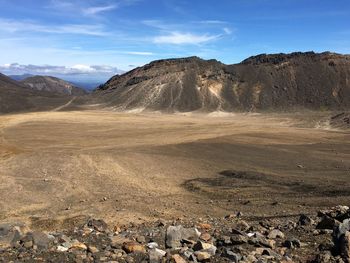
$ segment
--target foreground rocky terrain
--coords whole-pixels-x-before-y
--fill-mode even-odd
[[[248,111],[275,110],[282,111],[301,108],[305,108],[317,110],[346,109],[350,108],[350,84],[348,80],[350,76],[350,56],[326,52],[318,54],[312,52],[298,53],[284,54],[261,55],[249,58],[240,63],[232,65],[227,65],[215,60],[203,60],[197,57],[192,57],[180,59],[171,59],[155,61],[126,73],[112,78],[98,89],[92,97],[96,103],[120,110],[155,110],[171,112],[204,111]]]
[[[89,218],[86,223],[63,231],[32,231],[22,224],[0,224],[0,262],[149,262],[153,263],[164,262],[184,263],[189,262],[311,262],[318,263],[339,262],[350,262],[350,209],[346,206],[339,206],[328,209],[319,211],[318,215],[309,216],[302,214],[297,217],[274,218],[264,219],[257,221],[248,221],[242,213],[230,214],[222,218],[213,218],[209,215],[204,218],[197,218],[189,220],[178,219],[171,221],[160,220],[141,224],[117,224],[108,226],[103,220]]]

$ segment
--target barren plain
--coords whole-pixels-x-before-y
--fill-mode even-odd
[[[322,208],[340,204],[348,204],[350,199],[350,131],[334,130],[317,124],[327,113],[263,114],[176,114],[172,115],[153,113],[121,113],[105,111],[72,111],[68,112],[44,112],[6,115],[0,116],[0,222],[25,222],[33,228],[48,229],[64,228],[85,220],[89,216],[102,218],[113,223],[153,221],[159,219],[191,218],[209,216],[220,217],[240,211],[248,218],[274,218],[312,213]]]

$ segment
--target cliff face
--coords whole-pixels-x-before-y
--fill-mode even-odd
[[[226,65],[214,60],[203,60],[196,57],[155,61],[124,74],[115,76],[97,90],[93,95],[95,99],[109,106],[123,110],[128,109],[142,109],[168,111],[214,111],[218,110],[229,111],[264,110],[275,109],[282,110],[297,107],[304,107],[314,109],[327,108],[331,109],[350,108],[350,56],[328,53],[316,54],[312,52],[301,53],[266,55],[251,57],[238,64],[232,65]]]

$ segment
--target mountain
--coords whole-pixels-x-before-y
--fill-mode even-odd
[[[30,77],[35,76],[31,74],[22,74],[20,75],[9,75],[7,76],[14,80],[19,81],[23,80]]]
[[[77,87],[80,87],[84,89],[89,92],[95,89],[102,84],[103,84],[103,82],[89,81],[91,82],[85,81],[68,81],[72,84]]]
[[[58,78],[49,76],[33,76],[25,79],[21,81],[22,84],[30,88],[35,90],[46,91],[55,93],[60,94],[77,96],[86,94],[86,91],[84,89],[77,87],[70,83]]]
[[[65,104],[70,101],[70,97],[57,94],[54,94],[50,92],[33,90],[29,89],[22,84],[0,73],[0,113],[24,112],[25,111],[50,110]]]
[[[350,108],[350,56],[331,53],[298,52],[289,54],[258,55],[247,59],[238,64],[227,65],[215,60],[203,60],[197,57],[161,60],[155,61],[121,75],[116,75],[95,91],[92,95],[95,101],[121,110],[136,109],[158,110],[171,112],[176,111],[184,112],[189,111],[235,111],[268,110],[272,109],[283,110],[294,108],[327,109]]]

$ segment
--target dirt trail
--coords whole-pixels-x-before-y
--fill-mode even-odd
[[[59,111],[67,107],[73,103],[75,101],[76,97],[73,97],[70,101],[63,105],[56,108],[50,111],[56,112],[54,111]]]

